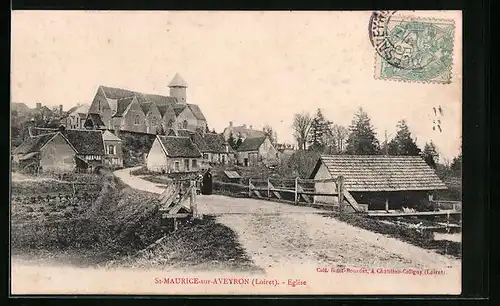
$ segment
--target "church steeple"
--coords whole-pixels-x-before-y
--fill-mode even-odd
[[[187,103],[186,96],[187,82],[183,79],[179,73],[176,73],[175,75],[169,84],[170,92],[170,96],[174,97],[176,98],[178,103]]]

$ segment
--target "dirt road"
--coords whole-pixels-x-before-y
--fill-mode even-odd
[[[269,272],[297,266],[311,265],[315,266],[319,265],[357,267],[425,268],[450,269],[460,268],[460,261],[451,257],[441,255],[386,236],[355,227],[334,219],[319,215],[322,211],[308,207],[303,207],[268,201],[211,195],[197,197],[199,213],[217,215],[218,221],[236,231],[242,244],[257,265]],[[114,173],[133,188],[159,193],[163,190],[156,184],[137,177],[130,176],[128,168]]]

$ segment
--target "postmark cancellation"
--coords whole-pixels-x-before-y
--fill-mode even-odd
[[[453,60],[454,37],[455,25],[452,19],[438,19],[409,16],[401,16],[393,12],[374,12],[370,20],[369,32],[371,42],[376,52],[374,70],[374,77],[378,79],[411,82],[447,84],[451,83]]]

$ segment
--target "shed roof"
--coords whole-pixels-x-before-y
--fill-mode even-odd
[[[103,137],[116,137],[120,141],[122,140],[114,135],[108,131],[103,132],[99,130],[68,129],[65,129],[59,132],[65,137],[70,143],[77,151],[77,153],[87,155],[104,155],[104,150]],[[32,127],[29,131],[31,135],[35,136],[48,135],[53,135],[59,130],[55,129],[43,128]]]
[[[229,178],[233,179],[237,179],[241,178],[240,174],[238,172],[234,171],[224,171],[224,174]]]
[[[32,136],[28,138],[17,147],[13,152],[13,154],[25,154],[37,152],[57,134],[58,133],[47,133],[45,134],[41,134],[36,136]]]
[[[332,177],[344,176],[344,187],[349,191],[357,191],[361,192],[368,191],[372,192],[377,191],[398,191],[421,190],[431,190],[446,189],[445,185],[439,178],[431,167],[427,165],[423,159],[419,156],[390,156],[368,155],[322,155],[319,159],[311,175],[313,179],[322,163],[325,165]]]
[[[259,150],[260,147],[267,137],[263,136],[264,137],[258,137],[246,138],[237,149],[237,151],[255,151]]]
[[[201,153],[196,146],[189,137],[165,136],[157,135],[157,137],[161,142],[165,150],[166,155],[170,157],[180,157],[197,158],[201,157]]]
[[[104,155],[104,145],[102,136],[102,132],[98,130],[72,130],[68,129],[61,132],[69,141],[72,144],[79,154],[90,155]]]

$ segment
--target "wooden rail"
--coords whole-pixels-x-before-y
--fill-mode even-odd
[[[292,203],[296,205],[305,204],[311,204],[316,205],[315,196],[330,197],[338,197],[338,203],[347,203],[357,212],[362,212],[362,210],[344,187],[344,180],[342,176],[336,178],[326,179],[303,179],[299,178],[291,179],[286,179],[270,178],[266,179],[258,178],[249,178],[247,188],[249,197],[265,198],[269,200],[274,199],[285,201],[284,196],[292,194],[294,195]],[[303,183],[335,183],[335,192],[325,192],[313,190],[304,186]],[[292,182],[293,180],[295,186],[284,186],[286,182]],[[274,186],[275,182],[281,182],[281,186]],[[325,207],[333,207],[336,205],[319,205]]]

